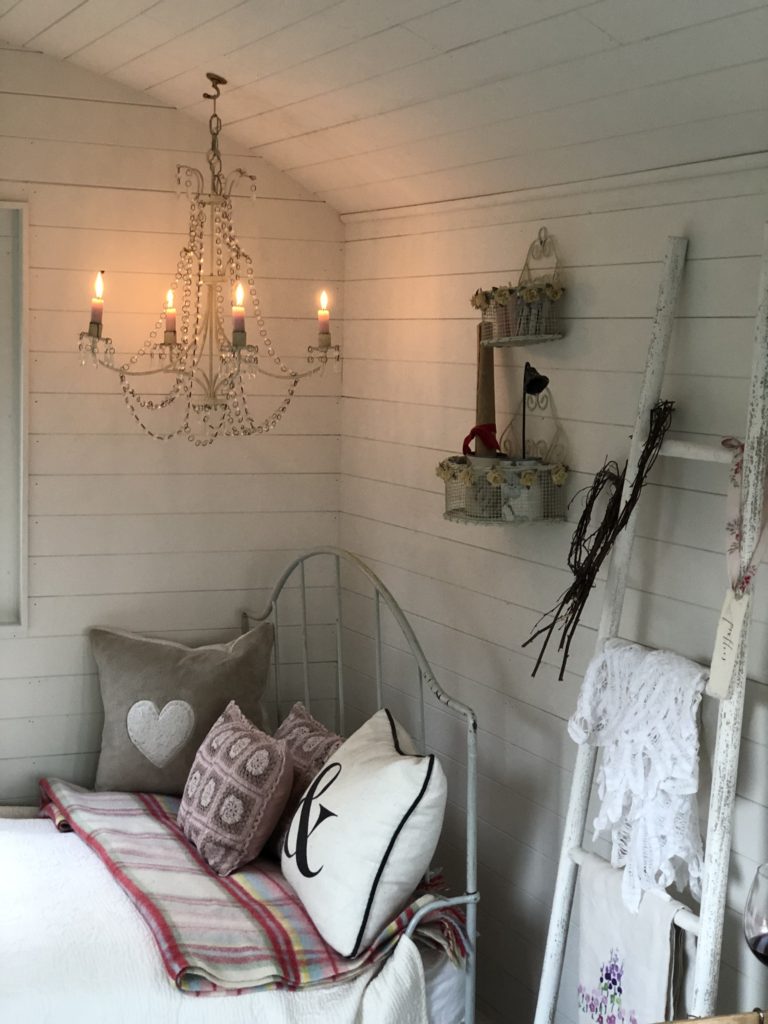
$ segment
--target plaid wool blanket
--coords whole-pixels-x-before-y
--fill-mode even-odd
[[[416,911],[435,897],[427,893],[417,897],[377,938],[371,947],[355,959],[343,958],[324,942],[277,865],[262,859],[225,878],[212,871],[186,839],[176,821],[179,799],[148,794],[93,792],[54,778],[40,781],[42,809],[61,831],[74,831],[96,853],[138,910],[151,932],[168,974],[181,991],[196,995],[233,994],[268,988],[295,989],[354,978],[390,953]],[[442,948],[455,959],[461,959],[465,951],[460,915],[452,908],[439,908],[416,928],[420,939]]]

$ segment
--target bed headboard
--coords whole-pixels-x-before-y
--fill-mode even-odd
[[[248,608],[243,612],[241,625],[244,632],[258,622],[272,621],[275,631],[273,670],[274,691],[272,697],[279,722],[288,708],[284,699],[289,686],[295,700],[295,668],[299,668],[302,686],[301,697],[308,710],[316,696],[315,677],[320,666],[331,667],[334,677],[335,722],[330,722],[343,736],[347,731],[347,705],[345,689],[343,646],[345,629],[359,632],[360,622],[349,623],[349,608],[345,619],[344,590],[349,597],[370,600],[374,650],[373,675],[376,709],[383,707],[383,656],[384,640],[382,608],[390,613],[412,658],[418,686],[419,720],[417,738],[422,750],[426,750],[425,702],[428,690],[441,703],[469,722],[475,732],[475,716],[470,708],[447,694],[441,687],[405,614],[385,584],[362,560],[348,551],[332,547],[309,549],[290,563],[275,583],[265,608],[260,612]],[[311,581],[307,566],[310,561],[321,569]],[[328,699],[327,685],[320,693]],[[333,650],[329,651],[331,635]],[[313,618],[311,604],[315,605]]]
[[[385,652],[412,660],[416,686],[416,739],[423,753],[427,750],[427,701],[436,701],[464,723],[466,739],[466,882],[464,895],[440,900],[445,905],[465,904],[470,951],[467,966],[467,1002],[465,1020],[470,1024],[474,1019],[475,942],[477,889],[476,834],[477,721],[472,709],[443,691],[403,610],[380,578],[357,556],[338,547],[317,547],[295,558],[280,575],[263,610],[244,610],[241,620],[244,632],[258,622],[271,621],[275,632],[273,664],[274,706],[278,722],[296,697],[296,675],[305,706],[344,736],[356,728],[355,718],[384,706]],[[351,673],[345,674],[344,642],[362,635],[372,651],[371,671],[354,671],[355,684],[368,683],[368,694],[356,693],[350,703]],[[313,695],[317,701],[318,684],[325,715],[312,709]],[[286,690],[293,692],[286,703]],[[416,915],[409,930],[419,921]],[[330,708],[334,721],[328,721]]]

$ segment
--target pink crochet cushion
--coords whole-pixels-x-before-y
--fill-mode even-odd
[[[261,731],[243,715],[235,702],[231,701],[211,728],[197,752],[184,789],[178,813],[178,821],[185,835],[198,850],[206,862],[220,875],[228,875],[257,857],[273,831],[290,794],[293,781],[293,761],[288,744]]]
[[[285,836],[295,811],[304,792],[328,759],[342,744],[342,738],[317,721],[301,703],[297,701],[274,734],[274,738],[285,741],[292,755],[294,770],[293,786],[284,809],[266,849],[276,857],[280,856]]]

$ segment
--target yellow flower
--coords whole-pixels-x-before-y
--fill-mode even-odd
[[[526,489],[530,489],[536,481],[537,473],[532,470],[527,470],[520,474],[520,481]]]
[[[472,471],[469,467],[465,467],[457,473],[457,478],[460,483],[465,486],[470,486],[474,480],[474,475]]]
[[[486,476],[487,481],[493,486],[498,486],[504,482],[504,474],[498,469],[494,468],[494,469],[489,470]]]
[[[566,480],[568,472],[567,467],[561,464],[557,464],[551,468],[551,475],[553,483],[557,486],[562,486]]]

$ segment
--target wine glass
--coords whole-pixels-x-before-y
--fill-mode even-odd
[[[744,930],[747,943],[754,954],[762,963],[768,966],[768,862],[758,867],[753,881],[749,891],[744,911]]]

